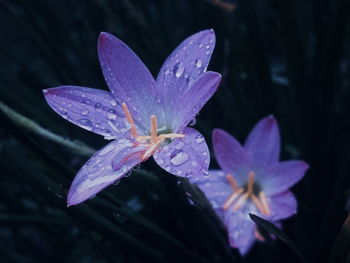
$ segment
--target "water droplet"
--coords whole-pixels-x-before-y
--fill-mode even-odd
[[[198,167],[196,166],[198,165],[196,161],[191,161],[191,165],[194,167]]]
[[[170,160],[172,164],[176,165],[176,166],[184,164],[189,158],[189,155],[187,153],[180,150],[176,151],[175,151],[170,155],[171,160]]]
[[[207,152],[203,152],[202,154],[203,156],[207,156],[209,154]]]
[[[214,39],[212,38],[210,38],[209,43],[213,43]]]
[[[89,130],[93,129],[92,128],[92,122],[88,119],[81,119],[79,120],[80,126],[81,126]]]
[[[164,164],[164,160],[163,159],[159,159],[158,158],[157,163],[160,165]]]
[[[187,171],[185,174],[186,179],[187,178],[192,176],[193,175],[191,171]]]
[[[200,68],[202,65],[202,60],[201,59],[197,59],[195,63],[196,65],[196,67]]]
[[[196,123],[196,118],[193,118],[188,125],[190,126],[194,126]]]
[[[209,176],[209,172],[205,169],[202,169],[201,171],[204,176]]]
[[[117,104],[116,100],[112,99],[110,102],[112,106],[116,106]]]
[[[182,172],[181,170],[177,170],[176,173],[177,176],[179,176],[183,173]]]
[[[166,70],[165,68],[164,74],[167,75],[170,73],[170,69],[168,67]]]
[[[195,142],[199,144],[204,142],[204,137],[200,134],[198,134],[195,138]]]
[[[96,103],[95,105],[95,109],[97,112],[101,112],[102,110],[102,104],[100,103]]]
[[[170,166],[166,166],[168,167],[165,167],[165,170],[168,172],[170,172],[171,169]]]
[[[109,109],[111,110],[108,110],[107,117],[109,120],[115,120],[117,116],[116,113],[117,112],[113,109]]]
[[[86,116],[89,112],[87,109],[82,109],[81,112],[82,115]]]
[[[180,62],[181,63],[177,63],[174,67],[174,73],[177,78],[180,78],[183,74],[185,69],[184,65]]]
[[[92,195],[89,199],[92,199],[96,197],[96,195]]]
[[[177,144],[176,144],[175,148],[178,149],[182,149],[185,145],[185,143],[181,141]]]
[[[203,47],[203,43],[200,43],[198,47],[201,48]]]
[[[209,49],[210,47],[210,45],[207,45],[206,48]]]

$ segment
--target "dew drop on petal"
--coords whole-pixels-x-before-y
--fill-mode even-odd
[[[109,120],[115,120],[117,116],[116,113],[117,112],[113,109],[109,109],[111,110],[108,110],[107,117]]]
[[[178,149],[182,149],[185,145],[185,143],[181,141],[177,144],[176,144],[175,148]]]
[[[101,112],[102,110],[102,104],[100,103],[96,103],[95,105],[95,109],[97,112]]]
[[[116,100],[112,99],[110,102],[112,106],[116,106],[117,104]]]
[[[93,126],[91,121],[87,119],[80,119],[79,122],[81,126],[89,130],[92,130],[93,127],[91,126]]]
[[[177,166],[180,165],[181,165],[188,161],[189,157],[189,155],[185,152],[181,150],[177,150],[179,151],[175,151],[170,155],[171,160],[170,160],[172,164]]]
[[[87,109],[83,109],[80,111],[82,115],[86,116],[89,112]]]
[[[198,47],[201,48],[203,47],[203,43],[200,43]]]
[[[196,67],[200,68],[202,65],[202,60],[201,59],[197,59],[195,62]]]
[[[198,165],[196,161],[191,161],[191,165],[194,167],[198,167],[196,166]]]
[[[195,138],[195,142],[198,144],[205,142],[204,141],[204,137],[200,134],[198,134]]]
[[[160,165],[164,164],[164,160],[162,159],[157,159],[158,164]]]
[[[190,126],[194,126],[196,123],[196,118],[193,118],[188,125]],[[197,134],[197,136],[198,136],[198,135]]]
[[[176,64],[175,63],[174,69],[174,73],[177,78],[180,78],[183,74],[185,69],[184,65],[180,62]]]

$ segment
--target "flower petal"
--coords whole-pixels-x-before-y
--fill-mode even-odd
[[[310,167],[305,162],[301,161],[291,160],[293,161],[288,161],[280,162],[276,163],[266,170],[266,174],[259,181],[263,190],[268,195],[272,195],[283,192],[299,181],[305,174],[306,170]]]
[[[129,129],[125,119],[124,115],[120,106],[114,98],[111,93],[106,91],[83,87],[73,86],[61,86],[59,87],[51,88],[43,91],[46,100],[53,110],[64,118],[81,127],[88,130],[104,136],[107,138],[118,138],[127,132]]]
[[[225,224],[227,227],[229,238],[230,245],[235,248],[239,248],[241,253],[245,254],[252,245],[255,239],[255,231],[256,227],[254,222],[250,219],[248,213],[239,211],[235,212],[227,212],[225,215]]]
[[[289,191],[288,191],[272,196],[268,197],[271,214],[268,219],[274,221],[279,220],[290,217],[291,216],[297,212],[297,202],[295,196]]]
[[[214,72],[205,72],[193,85],[193,87],[186,92],[181,96],[181,100],[177,103],[176,108],[172,112],[167,115],[171,120],[172,129],[176,132],[180,130],[193,120],[200,110],[205,104],[213,95],[217,89],[221,79],[221,74]]]
[[[67,201],[69,206],[78,204],[92,197],[106,187],[114,183],[121,178],[131,169],[136,165],[141,162],[142,152],[145,148],[141,149],[141,147],[133,147],[133,143],[125,139],[121,139],[119,140],[114,140],[92,156],[80,170],[74,179],[69,190]]]
[[[244,149],[238,141],[232,136],[223,130],[219,129],[215,129],[212,134],[212,138],[215,156],[218,163],[223,170],[227,173],[233,173],[234,177],[239,175],[233,172],[236,171],[247,164],[248,164],[249,159]]]
[[[203,136],[199,132],[194,129],[190,128],[185,128],[183,133],[186,137],[174,139],[170,144],[164,146],[156,151],[154,155],[154,158],[158,165],[164,169],[168,172],[178,176],[185,177],[208,175],[208,170],[210,157],[208,147]]]
[[[208,176],[195,176],[190,179],[191,183],[197,185],[205,195],[212,205],[214,209],[221,209],[223,205],[228,198],[232,192],[232,188],[228,183],[226,179],[226,175],[223,171],[217,170],[210,170]]]
[[[245,143],[244,148],[249,151],[252,156],[254,162],[264,166],[266,166],[278,161],[279,156],[280,152],[280,138],[278,125],[276,119],[272,116],[268,116],[258,122],[252,130],[249,135]]]
[[[136,121],[140,124],[149,129],[150,125],[150,117],[152,114],[156,114],[158,118],[163,117],[155,112],[158,95],[157,97],[156,83],[148,69],[134,52],[124,43],[113,35],[102,32],[98,40],[98,52],[102,70],[106,81],[111,91],[115,97],[121,103],[125,102]]]
[[[178,109],[177,105],[181,100],[182,94],[184,94],[187,89],[191,89],[192,87],[191,83],[194,81],[205,72],[215,45],[215,35],[213,30],[203,30],[189,37],[185,40],[172,52],[163,65],[156,80],[161,97],[164,105],[168,105],[171,112],[174,108]]]

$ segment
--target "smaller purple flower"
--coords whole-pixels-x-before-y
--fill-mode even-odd
[[[279,162],[280,148],[280,137],[277,122],[274,117],[268,116],[260,121],[252,130],[243,146],[233,137],[224,131],[219,129],[213,131],[213,145],[216,158],[222,170],[211,170],[209,176],[193,178],[191,181],[197,185],[206,195],[218,215],[227,227],[230,245],[238,249],[242,255],[246,254],[256,240],[264,240],[253,221],[249,217],[249,213],[255,214],[280,226],[280,220],[287,218],[296,213],[297,203],[294,195],[288,189],[299,181],[304,175],[309,166],[304,162],[295,160]]]
[[[83,87],[73,86],[63,86],[44,90],[45,98],[53,110],[69,121],[83,128],[113,140],[93,156],[88,161],[80,170],[74,179],[69,190],[67,199],[68,205],[76,205],[92,197],[103,189],[119,180],[135,166],[153,156],[158,165],[168,172],[178,176],[189,177],[193,175],[203,175],[208,174],[209,161],[209,152],[203,136],[196,130],[186,126],[193,120],[200,110],[215,92],[221,79],[221,74],[214,72],[206,71],[212,53],[215,45],[215,35],[213,30],[204,30],[189,37],[178,46],[165,62],[155,80],[147,68],[132,50],[124,43],[113,35],[106,33],[101,33],[98,42],[98,51],[101,67],[106,81],[111,92]]]

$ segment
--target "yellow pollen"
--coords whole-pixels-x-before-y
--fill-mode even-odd
[[[226,211],[233,203],[232,211],[236,211],[244,205],[247,200],[250,199],[259,211],[261,213],[264,215],[270,215],[270,209],[268,203],[267,197],[262,190],[257,197],[254,193],[254,188],[255,172],[251,171],[248,174],[248,181],[246,189],[239,187],[235,179],[232,174],[227,174],[226,178],[232,189],[232,193],[223,204],[222,209]]]
[[[146,159],[153,155],[154,153],[165,139],[183,138],[186,135],[182,134],[172,133],[162,134],[158,135],[157,125],[157,118],[154,114],[150,116],[151,122],[151,131],[150,135],[138,136],[135,123],[133,118],[126,104],[122,102],[122,108],[125,116],[130,126],[130,131],[132,136],[136,142],[134,146],[143,146],[147,147],[142,157],[142,161]]]

